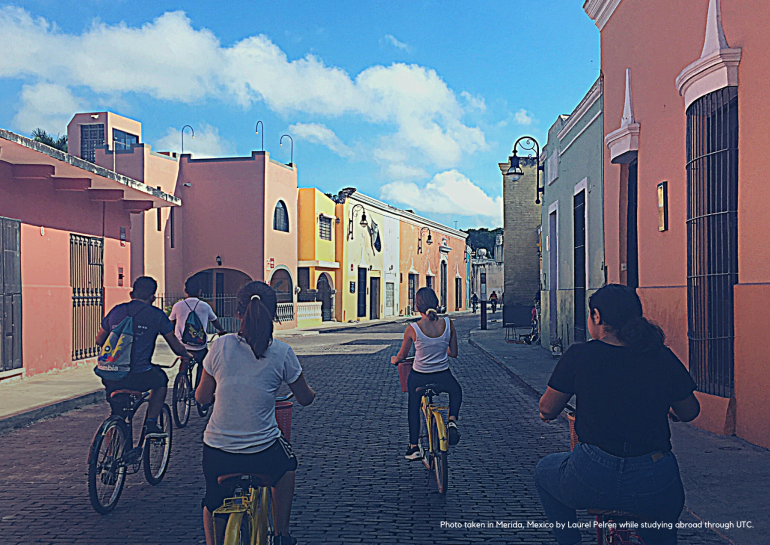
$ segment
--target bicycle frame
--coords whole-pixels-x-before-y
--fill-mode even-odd
[[[228,515],[223,545],[238,545],[240,540],[240,530],[244,517],[248,517],[250,531],[249,536],[249,545],[255,545],[267,542],[268,520],[267,508],[260,508],[267,505],[272,509],[270,498],[271,491],[269,487],[261,487],[255,488],[250,486],[246,495],[239,495],[225,499],[223,505],[214,511],[214,533],[216,542],[216,515]]]
[[[422,396],[421,409],[425,417],[429,445],[429,452],[434,452],[433,429],[434,421],[437,428],[437,433],[439,440],[439,451],[448,452],[448,437],[446,427],[443,416],[440,411],[448,409],[448,406],[441,405],[433,403],[427,394]]]

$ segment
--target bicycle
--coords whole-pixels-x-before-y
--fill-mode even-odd
[[[214,510],[214,535],[216,544],[217,528],[217,515],[228,515],[223,545],[266,545],[274,543],[275,531],[271,481],[268,475],[253,473],[235,473],[218,476],[218,482],[221,486],[232,489],[233,497],[225,499],[222,506]],[[278,426],[285,438],[290,434],[291,403],[287,401],[292,398],[293,394],[276,398],[276,413]],[[288,418],[277,417],[280,409],[288,410]]]
[[[175,379],[172,395],[172,402],[174,422],[177,428],[182,428],[187,425],[192,410],[192,406],[196,406],[199,416],[204,418],[210,414],[211,408],[211,404],[204,406],[198,403],[195,399],[195,389],[193,388],[194,376],[193,372],[195,364],[202,365],[202,362],[198,362],[193,358],[187,366],[185,371],[180,370]],[[171,367],[175,366],[182,359],[177,357]]]
[[[144,424],[136,447],[133,442],[133,418],[140,407],[148,401],[149,392],[121,389],[111,393],[110,397],[116,405],[121,407],[119,414],[113,414],[103,421],[94,436],[89,450],[88,463],[88,482],[89,498],[94,509],[102,515],[109,513],[115,508],[122,492],[127,475],[137,473],[143,465],[146,480],[154,486],[161,482],[168,468],[172,439],[171,410],[165,402],[158,417],[158,425],[165,435],[146,438]]]
[[[448,411],[448,406],[434,402],[434,397],[438,397],[440,393],[438,384],[428,384],[417,389],[421,396],[421,405],[420,409],[421,421],[419,440],[419,446],[425,453],[422,459],[423,464],[429,472],[434,471],[439,495],[446,495],[448,483],[448,448],[449,444],[446,423],[443,412]],[[401,361],[399,365],[412,363],[415,359],[411,357]],[[427,445],[427,449],[423,448]]]
[[[634,527],[643,522],[653,522],[653,518],[619,510],[587,509],[587,515],[595,517],[597,545],[646,545]],[[579,441],[575,428],[575,419],[576,409],[568,404],[565,408],[570,431],[570,450],[574,450]]]

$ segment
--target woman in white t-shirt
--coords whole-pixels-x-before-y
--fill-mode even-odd
[[[202,404],[214,402],[212,415],[204,432],[203,469],[206,481],[206,492],[203,503],[203,518],[207,544],[214,545],[213,512],[231,492],[217,483],[218,476],[233,473],[260,473],[269,475],[272,481],[276,531],[276,545],[292,545],[297,542],[288,534],[297,460],[290,446],[280,433],[275,417],[276,391],[285,382],[303,407],[312,403],[316,393],[307,385],[297,357],[288,345],[272,338],[273,326],[277,303],[275,291],[265,283],[254,281],[241,288],[237,297],[237,315],[241,322],[239,333],[223,336],[213,342],[203,364],[204,370],[200,385],[196,391],[196,400]]]
[[[408,403],[409,445],[404,457],[409,460],[417,460],[423,458],[422,446],[418,444],[420,421],[420,396],[418,389],[428,384],[439,384],[439,391],[449,393],[449,420],[447,424],[450,445],[456,445],[460,439],[457,422],[462,401],[462,388],[449,369],[448,357],[457,358],[458,352],[457,335],[453,322],[448,318],[439,319],[437,310],[439,302],[435,292],[429,287],[419,289],[415,296],[415,306],[421,315],[421,319],[407,327],[399,354],[391,358],[392,364],[397,364],[405,359],[414,343],[415,355],[413,367],[408,378]]]

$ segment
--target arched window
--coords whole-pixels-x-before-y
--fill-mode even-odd
[[[288,303],[293,302],[293,283],[289,272],[284,269],[277,269],[273,274],[270,281],[270,285],[276,292],[278,303]]]
[[[285,232],[289,232],[289,219],[287,207],[283,201],[278,201],[275,208],[274,215],[273,229],[279,231]]]

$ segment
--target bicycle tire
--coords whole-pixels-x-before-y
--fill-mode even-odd
[[[173,427],[171,423],[171,411],[168,405],[164,403],[158,418],[158,425],[164,432],[168,434],[168,438],[156,439],[146,439],[142,453],[145,477],[148,482],[154,486],[161,482],[168,468],[170,458],[172,442],[172,433]]]
[[[271,488],[267,487],[261,487],[260,492],[256,530],[256,545],[272,545],[275,535],[274,516],[271,492]],[[244,545],[248,545],[247,541]]]
[[[438,431],[438,426],[435,422],[432,427],[433,443],[433,454],[432,452],[433,466],[439,495],[445,495],[447,490],[448,482],[448,452],[440,450],[440,443]],[[432,418],[436,419],[437,415],[433,415]]]
[[[95,434],[89,451],[88,470],[88,483],[89,499],[94,510],[103,515],[112,511],[117,504],[125,484],[126,474],[126,468],[121,461],[128,435],[128,429],[124,421],[116,416],[112,416],[103,422]]]
[[[185,427],[189,421],[191,409],[190,395],[191,389],[189,378],[186,372],[179,372],[175,380],[172,397],[173,415],[175,425],[179,428]]]

